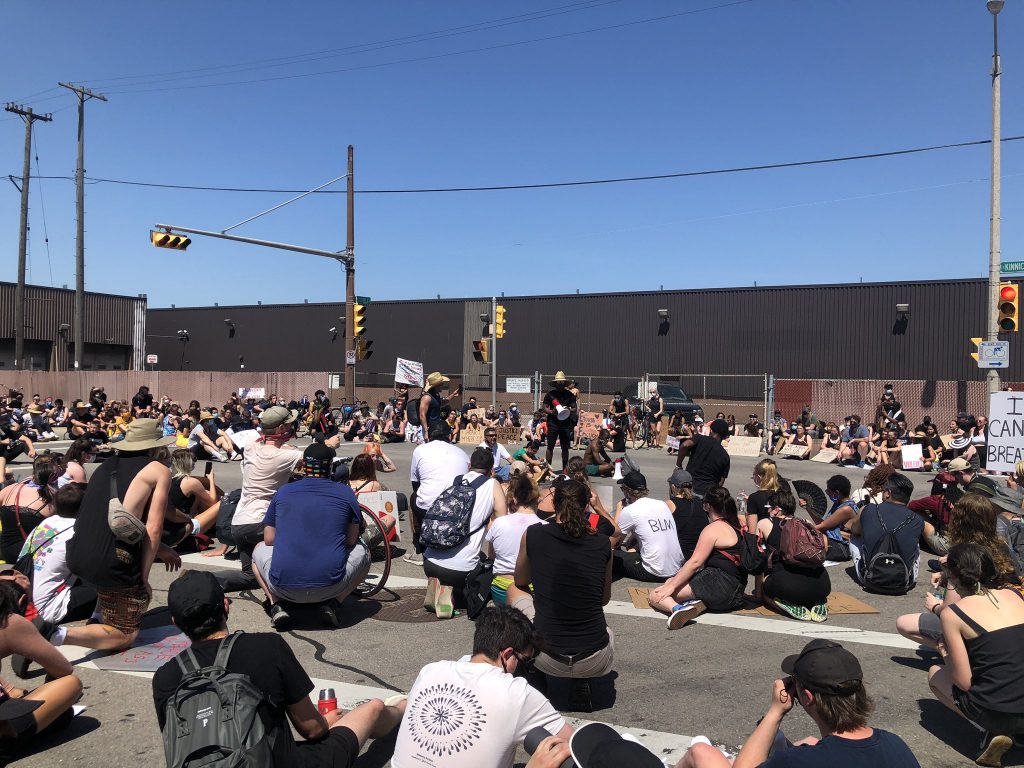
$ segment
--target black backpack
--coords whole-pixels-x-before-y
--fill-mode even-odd
[[[896,534],[910,523],[914,516],[912,512],[891,532],[885,526],[880,508],[874,505],[877,518],[883,534],[875,551],[864,568],[863,581],[865,589],[870,592],[888,595],[902,595],[907,593],[912,585],[912,571],[899,551]]]
[[[420,398],[416,398],[414,399],[410,399],[406,405],[406,417],[409,424],[413,426],[421,426],[419,415]]]
[[[266,729],[260,712],[270,704],[263,692],[255,686],[247,675],[228,672],[227,665],[234,644],[241,633],[235,632],[223,640],[212,665],[201,669],[191,647],[174,658],[182,671],[182,679],[166,706],[166,717],[162,734],[167,768],[270,768],[274,767],[273,748],[277,739],[286,736],[279,728]]]

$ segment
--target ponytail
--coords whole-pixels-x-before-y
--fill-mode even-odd
[[[575,480],[569,479],[556,484],[553,499],[557,521],[567,535],[573,538],[580,538],[585,534],[591,534],[595,532],[590,526],[587,514],[587,509],[590,499],[590,492],[587,486]]]
[[[738,514],[738,510],[736,502],[727,489],[721,486],[717,486],[710,489],[704,497],[704,501],[714,510],[719,519],[723,519],[734,528],[738,529],[741,527]]]

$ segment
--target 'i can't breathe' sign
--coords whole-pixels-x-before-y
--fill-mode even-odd
[[[989,421],[989,433],[986,447],[987,453],[986,468],[990,471],[1013,473],[1018,461],[1024,460],[1024,393],[1016,392],[998,392],[990,395]]]

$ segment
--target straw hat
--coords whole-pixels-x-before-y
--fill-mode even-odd
[[[552,384],[561,383],[568,383],[568,378],[564,372],[564,371],[559,370],[551,381]]]
[[[432,372],[426,377],[425,389],[429,390],[434,388],[441,384],[450,382],[450,379],[439,372]]]
[[[128,426],[123,440],[113,443],[112,447],[115,451],[132,452],[144,451],[153,448],[167,445],[175,441],[175,436],[164,437],[158,420],[145,418],[132,421]]]
[[[202,410],[199,418],[200,422],[214,418],[213,414],[210,411]]]

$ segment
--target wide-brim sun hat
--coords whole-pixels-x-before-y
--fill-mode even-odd
[[[551,381],[552,384],[563,383],[568,383],[569,380],[564,371],[558,370]]]
[[[426,379],[425,386],[426,389],[431,389],[441,384],[450,382],[450,378],[445,376],[441,373],[436,371],[429,374]]]
[[[174,435],[163,437],[160,421],[153,419],[136,419],[129,424],[123,440],[113,443],[113,450],[120,452],[137,452],[168,445],[177,439]]]

